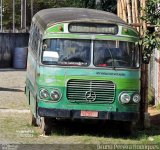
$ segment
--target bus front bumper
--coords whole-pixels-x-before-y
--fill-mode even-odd
[[[81,110],[71,110],[61,109],[57,109],[43,108],[39,107],[38,110],[38,112],[39,116],[44,117],[62,118],[71,119],[92,119],[107,120],[124,121],[137,121],[139,118],[139,113],[137,112],[114,112],[102,111],[98,111],[98,116],[96,117],[90,117],[86,116],[88,117],[81,116]]]

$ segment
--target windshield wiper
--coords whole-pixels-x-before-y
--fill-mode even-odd
[[[113,62],[112,65],[112,66],[115,71],[115,62],[112,54],[110,48],[108,48],[110,54],[113,61],[111,62]]]

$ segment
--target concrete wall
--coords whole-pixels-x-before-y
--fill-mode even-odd
[[[159,104],[160,102],[160,51],[159,53],[158,51],[159,55],[158,54],[159,58],[157,62],[158,68],[158,73],[157,71],[158,77],[158,91],[157,104]]]
[[[160,103],[159,99],[160,101],[160,52],[156,49],[155,48],[154,59],[155,66],[154,69],[154,76],[152,76],[152,80],[154,80],[154,84],[155,94],[155,105],[158,105]]]
[[[13,50],[17,47],[27,47],[28,45],[29,34],[27,33],[0,33],[0,68],[5,68],[12,67],[12,62]]]
[[[150,91],[152,87],[153,90],[154,88],[155,104],[156,105],[158,105],[160,102],[160,51],[156,49],[153,52],[150,62],[148,66],[148,86]]]

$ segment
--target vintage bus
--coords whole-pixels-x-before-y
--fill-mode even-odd
[[[28,103],[30,107],[32,119],[31,124],[41,126],[43,133],[50,134],[53,122],[61,119],[84,120],[92,119],[97,120],[107,120],[118,121],[125,125],[126,131],[130,131],[132,124],[138,120],[139,116],[140,94],[140,61],[139,57],[140,53],[138,46],[135,44],[139,39],[138,32],[114,14],[102,11],[82,8],[52,8],[39,11],[33,18],[30,31],[29,46],[26,81],[26,94]]]

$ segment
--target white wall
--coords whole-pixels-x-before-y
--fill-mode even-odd
[[[160,93],[159,89],[160,83],[158,82],[159,80],[159,75],[160,77],[159,73],[160,73],[159,67],[160,63],[159,65],[159,59],[160,53],[156,48],[154,54],[154,60],[155,64],[154,68],[155,66],[154,70],[155,69],[153,80],[154,80],[155,96],[155,105],[158,105],[159,101],[159,91]]]

